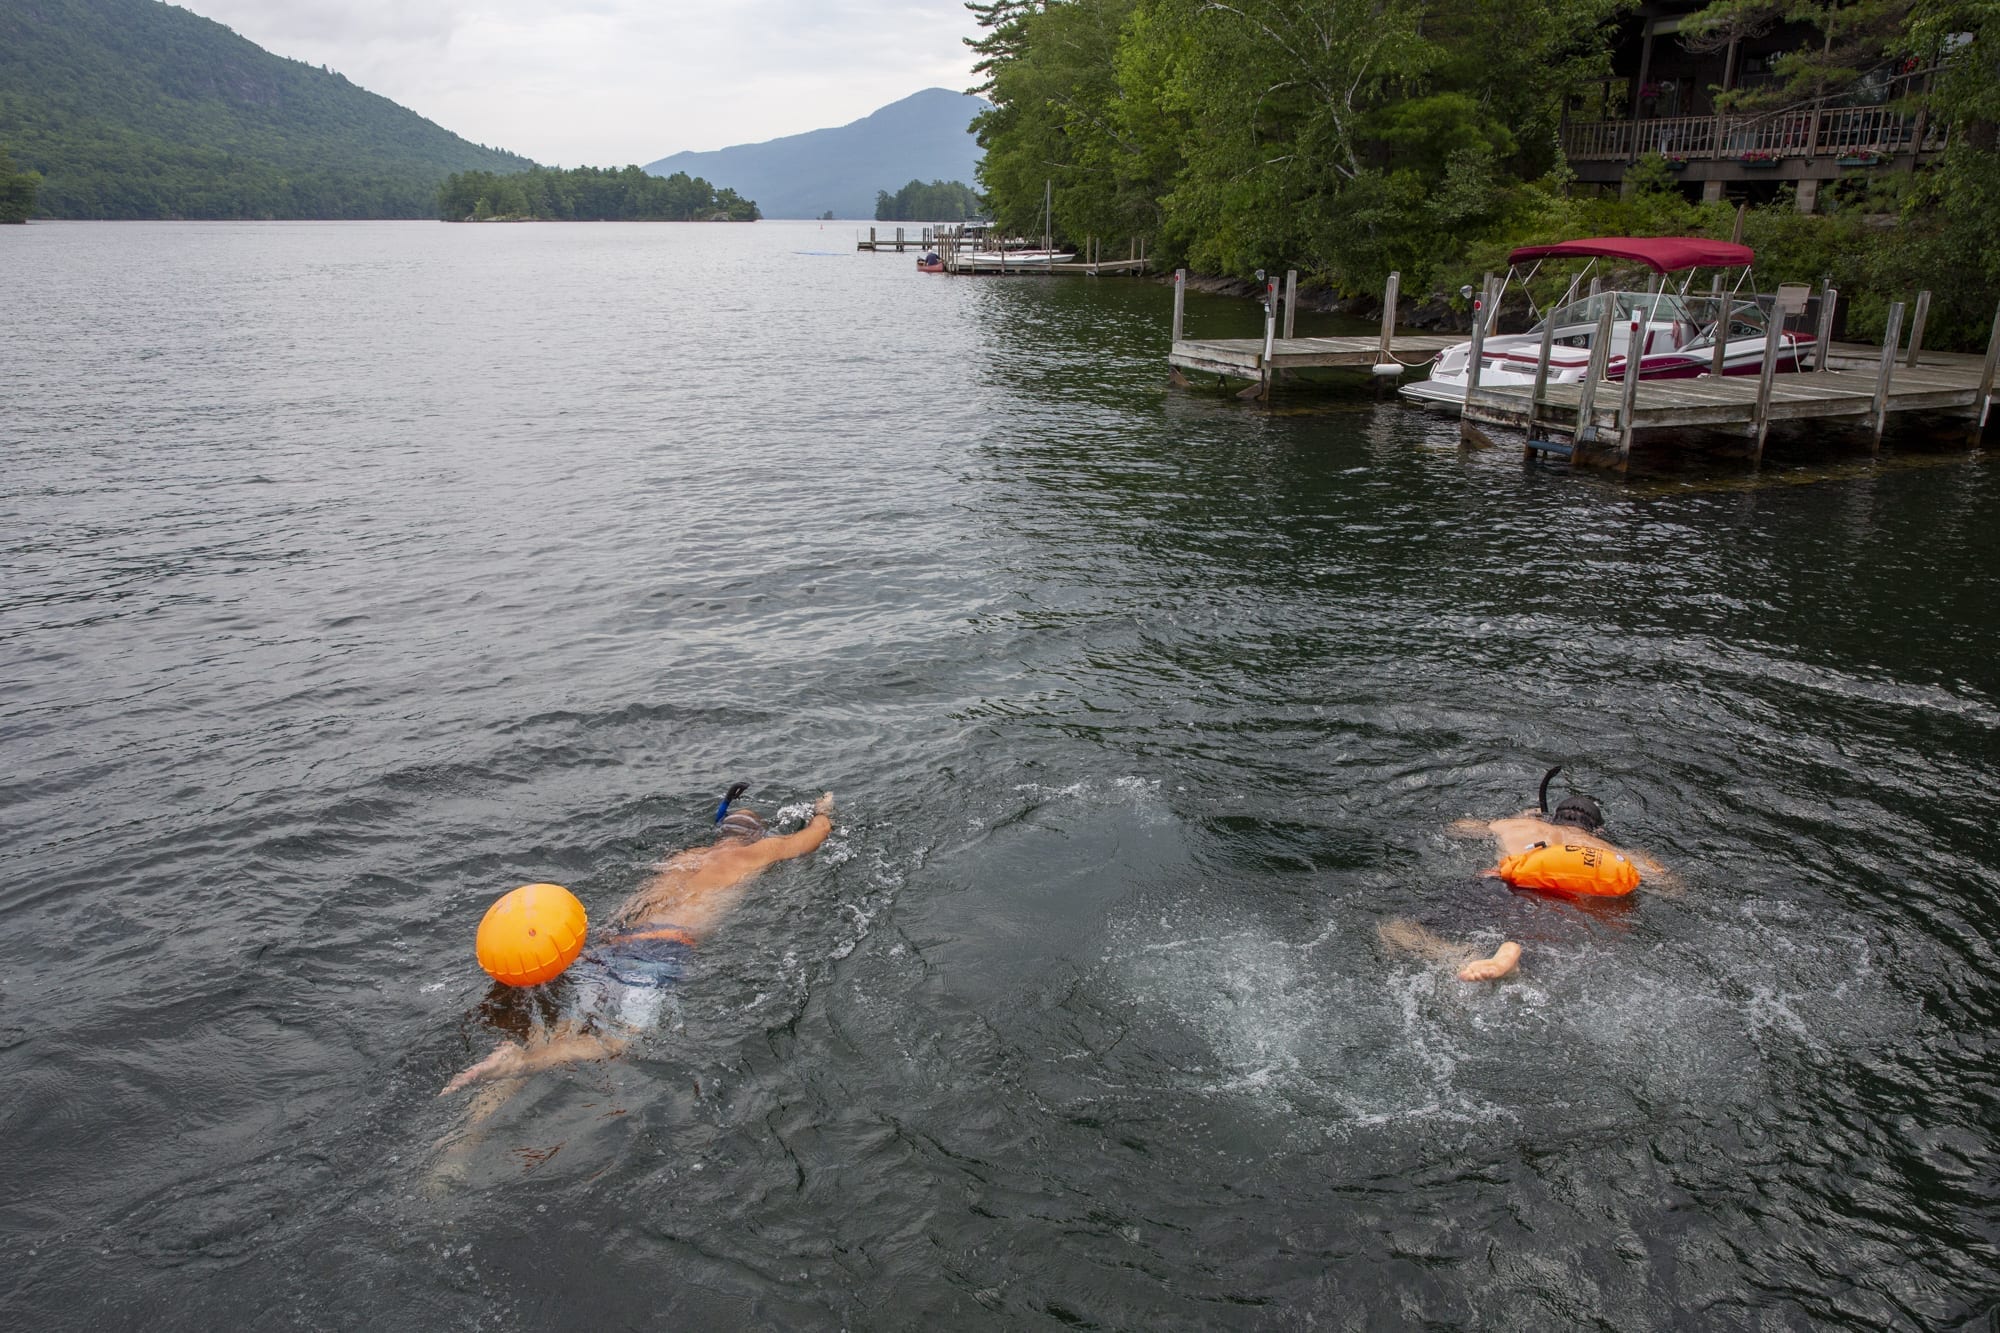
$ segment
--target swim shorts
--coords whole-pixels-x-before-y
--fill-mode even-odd
[[[644,1029],[653,1026],[674,982],[685,975],[694,950],[682,940],[641,937],[590,947],[570,970],[573,985],[577,988],[578,1012],[589,1022],[606,1022],[630,1029]]]

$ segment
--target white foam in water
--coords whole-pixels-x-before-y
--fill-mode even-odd
[[[1184,1092],[1261,1098],[1271,1110],[1317,1118],[1323,1134],[1414,1119],[1462,1122],[1556,1117],[1571,1124],[1623,1123],[1666,1100],[1735,1105],[1762,1096],[1780,1067],[1818,1064],[1828,1051],[1914,1024],[1917,1015],[1871,969],[1867,940],[1785,919],[1776,925],[1747,910],[1724,920],[1687,919],[1681,929],[1697,937],[1644,943],[1628,931],[1607,935],[1582,929],[1571,943],[1529,943],[1521,971],[1497,985],[1462,984],[1451,966],[1385,955],[1374,943],[1375,914],[1355,910],[1297,944],[1257,927],[1149,913],[1148,924],[1114,929],[1104,965],[1161,1030],[1194,1034],[1213,1057],[1213,1066],[1184,1068]],[[1490,949],[1500,938],[1489,931],[1466,941]]]
[[[1038,804],[1058,801],[1098,807],[1117,806],[1128,808],[1137,815],[1142,825],[1155,826],[1171,822],[1172,814],[1160,798],[1162,787],[1160,780],[1130,775],[1112,779],[1085,779],[1062,786],[1031,783],[1016,784],[1013,790],[1031,797]]]

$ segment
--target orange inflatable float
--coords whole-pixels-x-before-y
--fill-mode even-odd
[[[495,901],[482,919],[477,933],[476,950],[479,963],[492,978],[508,986],[525,987],[548,981],[562,972],[581,954],[588,928],[587,913],[581,902],[564,887],[546,882],[521,886]]]
[[[1638,869],[1622,855],[1597,845],[1567,843],[1554,846],[1544,843],[1518,854],[1501,858],[1496,868],[1499,877],[1511,886],[1570,895],[1617,897],[1631,893],[1642,882]]]

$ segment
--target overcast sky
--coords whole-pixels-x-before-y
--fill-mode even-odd
[[[961,40],[977,28],[959,0],[393,0],[175,0],[278,55],[327,66],[463,136],[552,164],[612,166],[650,161],[683,149],[710,149],[847,123],[925,87],[968,88],[971,59]]]

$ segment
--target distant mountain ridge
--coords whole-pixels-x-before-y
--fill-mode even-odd
[[[990,105],[981,98],[934,87],[902,99],[847,125],[704,152],[680,152],[648,164],[645,169],[658,176],[683,171],[756,200],[766,218],[813,218],[831,209],[837,218],[873,219],[878,190],[897,191],[912,180],[955,180],[973,185],[982,150],[968,129],[972,118]]]
[[[439,184],[455,170],[519,171],[533,165],[527,158],[474,144],[330,71],[273,55],[219,24],[158,0],[0,0],[0,144],[9,145],[18,164],[43,173],[38,214],[74,218],[359,218],[435,216]]]

